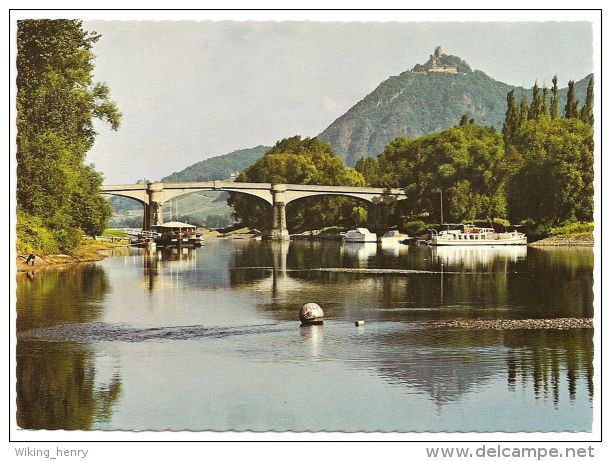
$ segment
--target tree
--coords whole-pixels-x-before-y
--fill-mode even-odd
[[[84,166],[85,154],[93,145],[96,134],[93,125],[93,118],[108,122],[113,130],[119,129],[121,115],[114,102],[110,102],[108,89],[105,85],[92,82],[93,62],[92,46],[101,36],[83,30],[81,20],[25,20],[18,22],[17,39],[18,52],[17,57],[17,205],[23,212],[42,218],[46,225],[60,234],[70,232],[77,228],[88,232],[104,226],[104,216],[108,216],[108,206],[105,200],[98,200],[100,177],[90,166]],[[75,216],[75,203],[88,205],[81,209],[82,215]]]
[[[593,126],[594,122],[593,107],[594,96],[593,91],[593,77],[591,77],[589,81],[586,96],[586,100],[581,110],[580,114],[580,118],[583,122]]]
[[[573,80],[570,80],[568,84],[567,102],[565,106],[564,113],[564,118],[568,119],[571,118],[579,118],[579,114],[578,107],[579,101],[575,99],[575,85]]]
[[[550,106],[550,119],[554,120],[560,117],[559,109],[558,88],[558,79],[555,74],[552,80],[553,85],[551,91]]]
[[[565,119],[530,121],[524,124],[515,138],[515,146],[521,157],[521,166],[517,172],[510,177],[507,186],[507,198],[508,218],[514,222],[533,218],[536,222],[554,225],[569,220],[591,221],[593,217],[593,145],[593,131],[591,126],[575,118]]]
[[[439,132],[411,141],[404,138],[397,138],[387,146],[385,150],[378,158],[381,174],[380,182],[385,185],[404,188],[408,198],[397,203],[397,209],[409,219],[414,219],[427,215],[434,219],[440,216],[440,193],[444,198],[444,218],[448,220],[471,220],[488,216],[503,216],[505,212],[504,185],[508,173],[505,160],[502,136],[492,127],[483,127],[469,124]]]
[[[504,138],[505,144],[508,145],[518,129],[520,124],[520,118],[518,108],[515,102],[515,97],[514,90],[510,90],[507,95],[507,109],[506,114],[505,121],[503,125],[502,133]]]
[[[379,166],[375,159],[371,157],[363,158],[358,160],[355,166],[355,170],[362,175],[365,181],[365,186],[370,186],[378,183],[380,175],[380,171]]]
[[[533,95],[529,111],[528,110],[527,120],[536,120],[541,113],[541,109],[542,103],[541,97],[539,94],[539,87],[536,81],[533,90]]]
[[[334,154],[331,145],[314,138],[306,138],[302,140],[300,136],[282,139],[261,158],[247,168],[236,178],[236,182],[262,182],[276,184],[303,184],[365,186],[365,181],[362,175],[353,169],[344,167],[341,159]],[[287,224],[290,229],[299,230],[314,229],[353,221],[354,199],[324,196],[303,198],[290,203],[287,207]],[[272,208],[260,199],[236,193],[231,193],[227,203],[234,208],[234,217],[249,227],[265,228],[270,225]]]

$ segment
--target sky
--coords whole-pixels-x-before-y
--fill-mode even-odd
[[[281,139],[296,135],[315,137],[384,81],[428,60],[436,46],[442,45],[442,53],[459,56],[472,67],[503,83],[531,87],[536,82],[550,86],[555,73],[562,88],[571,80],[579,80],[595,70],[595,14],[570,14],[549,12],[509,12],[484,15],[466,11],[409,11],[353,13],[337,12],[325,14],[308,12],[278,14],[261,12],[219,13],[202,11],[189,13],[82,12],[83,28],[102,35],[92,50],[95,57],[94,81],[105,82],[124,117],[117,133],[104,124],[95,123],[99,134],[86,160],[105,176],[105,184],[128,184],[143,179],[154,181],[202,160],[241,149],[274,144]]]

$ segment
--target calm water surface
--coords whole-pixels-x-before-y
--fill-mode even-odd
[[[164,251],[126,250],[93,265],[17,275],[17,363],[18,423],[21,428],[106,430],[405,431],[582,431],[592,429],[593,330],[563,330],[476,330],[427,327],[427,323],[440,320],[593,317],[593,249],[483,248],[436,249],[423,246],[382,247],[372,244],[236,241],[217,239],[196,250]],[[318,302],[325,310],[325,324],[301,328],[297,315],[304,302]],[[336,271],[341,268],[411,269],[418,272],[374,274]],[[365,320],[365,327],[354,327],[355,320]]]

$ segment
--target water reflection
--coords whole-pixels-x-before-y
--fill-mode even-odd
[[[75,346],[68,347],[64,344],[19,342],[17,348],[17,423],[20,427],[30,429],[48,429],[85,430],[90,429],[96,424],[108,421],[112,413],[112,408],[120,396],[122,385],[118,370],[114,370],[111,376],[100,379],[100,371],[95,369],[93,355],[87,348]]]
[[[432,258],[445,265],[446,268],[482,268],[488,270],[492,270],[496,267],[502,266],[507,269],[509,263],[514,263],[527,257],[527,246],[519,246],[482,247],[465,246],[461,247],[431,247]]]
[[[359,265],[366,265],[367,260],[377,254],[378,246],[376,243],[357,243],[351,242],[349,243],[344,243],[342,247],[344,254],[354,257],[359,261]]]
[[[17,329],[21,331],[37,327],[51,325],[59,321],[68,322],[80,322],[94,320],[98,318],[103,308],[102,303],[110,288],[108,277],[104,269],[96,265],[79,265],[75,266],[63,267],[59,270],[41,270],[31,274],[17,273],[16,305],[17,309]]]
[[[177,417],[197,407],[196,417],[176,424],[178,429],[210,429],[243,427],[248,411],[238,421],[202,420],[210,407],[226,405],[219,395],[246,410],[254,406],[252,395],[268,396],[270,386],[286,397],[277,407],[268,397],[259,409],[272,419],[266,428],[290,429],[292,419],[273,418],[286,412],[287,388],[305,381],[331,392],[326,401],[352,410],[351,397],[339,383],[351,382],[354,391],[375,395],[375,405],[367,409],[367,429],[435,430],[445,426],[444,413],[451,409],[464,415],[477,415],[479,395],[491,393],[494,400],[527,410],[538,400],[545,421],[558,418],[556,426],[519,418],[520,430],[563,427],[563,415],[576,413],[580,431],[588,428],[594,390],[592,330],[549,331],[537,330],[510,331],[428,328],[432,320],[471,319],[582,317],[593,312],[593,251],[555,251],[520,248],[502,249],[440,249],[414,245],[396,254],[375,245],[354,250],[336,242],[290,242],[214,241],[199,249],[138,251],[89,266],[18,278],[18,420],[20,427],[58,429],[125,428],[120,422],[144,405],[141,428],[161,427],[157,417]],[[428,408],[423,402],[440,410],[432,419],[403,421],[387,427],[388,408]],[[325,311],[325,326],[299,327],[298,308],[308,301],[320,303]],[[162,384],[173,394],[185,395],[184,402],[170,396],[160,400],[148,380],[166,365],[177,371]],[[509,424],[493,414],[472,423],[475,429],[489,430],[490,423]],[[303,431],[313,421],[304,407],[294,407],[290,416],[303,415]],[[471,422],[467,421],[451,427],[461,431]],[[365,320],[365,327],[354,328],[355,320]],[[368,273],[369,268],[388,270],[383,273]]]
[[[536,399],[553,399],[554,405],[558,406],[563,385],[568,392],[570,400],[575,400],[579,380],[583,381],[590,401],[593,397],[593,330],[554,331],[550,330],[511,330],[507,331],[451,329],[435,330],[408,329],[394,332],[391,336],[377,336],[375,348],[384,353],[378,368],[379,374],[392,382],[416,388],[426,393],[440,406],[447,403],[460,400],[469,393],[487,386],[487,382],[505,375],[509,391],[515,392],[519,383],[524,393],[532,390]],[[499,361],[498,357],[505,357],[505,361]]]
[[[143,261],[143,284],[146,289],[150,291],[155,290],[156,283],[159,279],[161,284],[160,289],[179,288],[179,273],[196,269],[197,253],[195,249],[189,248],[174,248],[152,249],[140,249]]]
[[[93,354],[87,345],[69,342],[59,343],[44,341],[26,341],[17,339],[17,422],[20,427],[35,429],[89,429],[97,422],[108,420],[112,411],[112,407],[121,393],[121,379],[116,369],[110,377],[100,378],[100,374],[93,364]],[[81,324],[98,320],[103,313],[105,299],[110,290],[109,276],[102,267],[95,265],[80,265],[39,271],[29,275],[17,274],[17,334],[38,329],[43,330],[61,324]]]
[[[311,358],[317,358],[321,357],[322,353],[324,334],[324,329],[323,325],[302,325],[300,328],[300,334],[303,339]]]

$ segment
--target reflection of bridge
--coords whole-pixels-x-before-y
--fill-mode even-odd
[[[258,183],[239,183],[223,181],[210,181],[208,182],[169,183],[147,183],[127,185],[111,185],[101,186],[101,193],[128,197],[136,200],[144,205],[144,230],[151,230],[154,225],[163,223],[161,208],[163,203],[181,195],[199,191],[217,191],[238,192],[259,197],[273,206],[273,217],[268,236],[275,239],[288,239],[288,231],[286,225],[286,203],[302,198],[319,195],[338,195],[352,197],[371,202],[385,198],[399,200],[407,198],[402,190],[364,187],[305,185]]]

